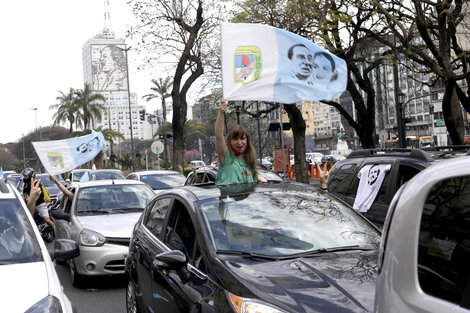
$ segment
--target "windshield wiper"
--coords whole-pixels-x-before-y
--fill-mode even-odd
[[[275,256],[260,254],[250,252],[235,250],[216,250],[216,254],[220,254],[237,255],[245,257],[253,258],[257,258],[271,260],[279,260],[279,256]]]
[[[108,214],[113,212],[109,210],[99,209],[94,209],[92,210],[87,210],[79,211],[78,213],[86,214],[91,213],[95,213]]]
[[[351,245],[349,246],[342,246],[327,248],[321,248],[313,250],[306,251],[298,253],[287,255],[280,257],[280,259],[286,259],[302,257],[307,257],[312,256],[323,253],[328,253],[332,252],[345,251],[360,250],[365,251],[374,250],[374,248],[370,247],[363,247],[359,245]]]
[[[136,208],[124,208],[114,209],[112,210],[120,213],[135,212],[141,211],[144,209],[142,208],[134,207]]]

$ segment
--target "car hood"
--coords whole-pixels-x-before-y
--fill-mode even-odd
[[[77,217],[81,225],[85,228],[92,230],[101,234],[106,237],[126,238],[130,238],[135,224],[139,218],[142,213],[138,212],[139,213],[126,213],[108,214],[88,216],[79,216]]]
[[[32,263],[25,263],[0,266],[0,277],[4,283],[0,284],[0,293],[2,300],[0,304],[0,312],[24,312],[39,301],[49,295],[49,281],[46,267],[44,262],[34,262]]]
[[[375,290],[375,284],[377,273],[377,250],[372,251],[360,251],[322,254],[306,258],[302,258],[279,261],[259,261],[237,258],[237,262],[231,261],[224,262],[241,283],[262,300],[296,312],[364,312],[373,310]]]

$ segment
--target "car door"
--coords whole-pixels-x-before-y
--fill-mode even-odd
[[[62,198],[61,203],[58,210],[63,210],[63,212],[69,215],[70,221],[63,219],[55,219],[55,227],[56,237],[60,239],[76,239],[72,237],[74,232],[72,225],[72,205],[75,199],[75,196],[72,200],[68,198],[65,194]],[[72,188],[68,188],[71,192],[75,194],[76,190],[73,186]]]
[[[163,312],[176,312],[184,313],[191,312],[216,312],[211,301],[205,301],[205,299],[210,298],[219,287],[204,273],[208,266],[201,248],[201,242],[197,241],[198,235],[195,225],[195,215],[189,213],[188,204],[180,198],[176,198],[167,221],[166,234],[164,240],[165,245],[174,250],[180,250],[188,257],[188,263],[186,267],[179,269],[172,269],[168,270],[154,267],[153,282],[153,293],[159,295],[159,297],[154,296],[153,309]],[[198,238],[202,238],[201,234]]]
[[[159,239],[165,234],[164,229],[164,222],[168,211],[172,202],[172,197],[162,197],[149,204],[148,209],[143,218],[142,224],[136,229],[132,238],[133,242],[131,246],[134,251],[130,251],[130,255],[133,255],[133,260],[135,263],[135,271],[137,276],[135,280],[137,283],[137,291],[141,291],[142,295],[143,307],[147,308],[152,306],[154,296],[158,296],[158,294],[153,294],[152,289],[152,264],[156,255],[166,250]]]

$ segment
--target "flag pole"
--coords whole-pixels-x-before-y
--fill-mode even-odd
[[[283,169],[284,179],[286,178],[286,172],[285,155],[284,149],[283,130],[283,122],[282,118],[283,112],[283,103],[280,103],[280,121],[281,139],[282,158]]]

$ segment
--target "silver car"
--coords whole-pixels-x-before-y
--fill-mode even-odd
[[[148,202],[155,194],[149,186],[139,181],[121,180],[99,180],[72,184],[68,189],[75,194],[72,201],[66,197],[62,198],[59,209],[53,212],[53,216],[56,220],[56,237],[75,240],[80,248],[80,256],[69,261],[72,284],[76,287],[82,285],[84,276],[113,275],[124,273],[124,263],[127,256],[130,237],[134,226]]]
[[[156,192],[161,190],[168,189],[176,187],[180,187],[184,185],[186,178],[183,174],[175,171],[159,170],[152,170],[150,171],[146,171],[136,172],[130,173],[127,177],[128,180],[134,180],[141,181],[147,184]]]

